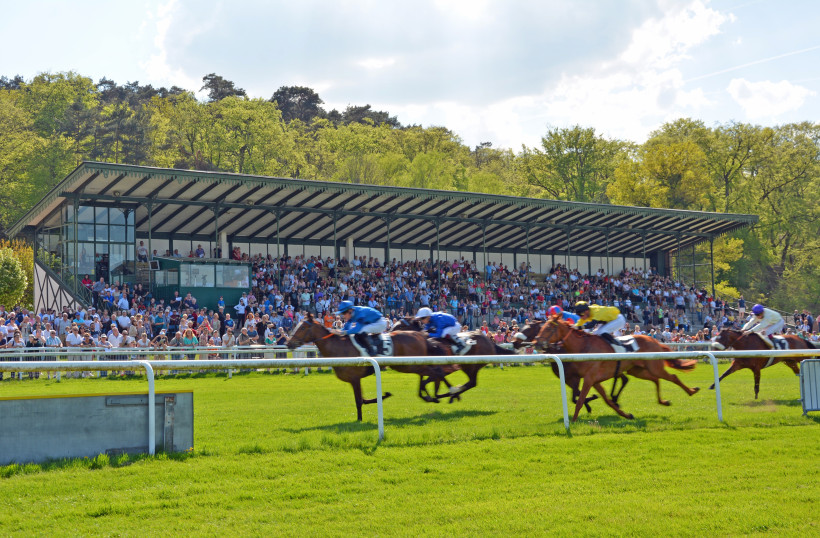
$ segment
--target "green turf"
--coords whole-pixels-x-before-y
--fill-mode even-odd
[[[86,460],[0,468],[0,535],[162,534],[261,535],[417,535],[421,534],[726,535],[769,533],[806,536],[820,534],[817,514],[820,507],[820,413],[802,417],[797,379],[786,367],[777,365],[763,373],[760,401],[754,401],[750,371],[736,373],[723,383],[725,424],[716,420],[714,392],[706,390],[690,398],[672,384],[663,384],[663,396],[673,401],[669,408],[655,404],[653,384],[633,379],[621,403],[637,420],[622,420],[597,400],[590,415],[583,413],[569,436],[563,430],[557,379],[543,366],[482,370],[479,386],[455,404],[426,404],[414,396],[417,377],[386,371],[383,388],[395,395],[385,401],[386,441],[377,443],[375,406],[365,406],[365,422],[356,423],[351,389],[328,374],[304,376],[257,374],[158,379],[157,390],[193,389],[195,405],[195,450],[189,455]],[[145,379],[2,382],[0,396],[144,391]],[[708,387],[712,369],[702,364],[696,371],[681,376],[687,384]],[[366,396],[374,395],[373,377],[365,381]]]

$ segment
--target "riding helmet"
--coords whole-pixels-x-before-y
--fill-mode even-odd
[[[354,304],[350,301],[344,301],[339,304],[338,312],[337,310],[336,315],[340,315],[349,310],[351,310],[354,308]]]
[[[589,305],[585,302],[582,301],[575,304],[575,313],[580,315],[581,314],[585,312],[590,310],[590,309]]]
[[[415,319],[419,319],[432,316],[433,313],[431,309],[427,307],[423,307],[418,310],[418,311],[415,317]]]
[[[548,313],[551,316],[558,316],[562,315],[563,311],[561,307],[557,305],[554,305],[549,308]]]
[[[752,309],[752,312],[756,315],[762,315],[764,311],[764,307],[763,306],[759,304],[755,304]]]

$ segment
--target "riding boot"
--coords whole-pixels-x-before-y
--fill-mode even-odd
[[[606,341],[612,345],[620,346],[621,344],[615,338],[611,333],[604,333],[599,335],[599,336],[603,337]]]
[[[368,354],[372,355],[372,346],[369,339],[369,334],[360,333],[353,335],[360,347],[364,349]]]
[[[451,343],[455,348],[454,355],[460,355],[465,346],[464,342],[460,338],[453,336],[449,336],[448,338]]]
[[[377,336],[379,335],[369,334],[366,336],[367,340],[369,353],[373,356],[378,356],[380,350],[376,339],[380,337]]]

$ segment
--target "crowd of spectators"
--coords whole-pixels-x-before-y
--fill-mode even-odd
[[[642,270],[632,268],[608,276],[602,269],[589,276],[557,264],[544,274],[536,274],[523,265],[515,269],[494,262],[483,267],[462,259],[431,264],[428,260],[382,263],[376,258],[339,259],[306,257],[251,257],[234,249],[232,256],[252,262],[252,284],[236,304],[226,304],[221,298],[216,304],[202,305],[190,293],[183,297],[177,293],[168,301],[156,298],[142,285],[114,284],[85,277],[82,281],[92,292],[92,307],[76,310],[30,312],[19,307],[8,311],[0,305],[0,348],[74,347],[79,348],[147,348],[152,349],[241,346],[258,344],[283,345],[296,325],[310,312],[329,328],[339,328],[343,322],[334,314],[340,302],[345,300],[379,309],[391,320],[413,315],[421,306],[455,315],[465,329],[480,329],[499,343],[512,341],[518,329],[530,320],[545,318],[548,307],[556,304],[570,310],[577,301],[618,307],[628,320],[624,334],[647,334],[665,342],[691,342],[708,340],[724,327],[739,327],[744,320],[745,302],[741,296],[735,308],[702,290],[657,274],[654,269]],[[795,332],[817,341],[817,322],[808,311],[794,312]]]

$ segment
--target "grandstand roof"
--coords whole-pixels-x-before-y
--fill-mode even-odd
[[[358,244],[390,244],[396,247],[423,248],[436,244],[437,227],[441,250],[476,250],[523,251],[528,243],[531,251],[546,251],[603,252],[608,244],[609,252],[632,253],[677,250],[753,224],[759,219],[754,215],[716,213],[572,202],[466,192],[370,185],[172,169],[84,161],[8,231],[12,237],[27,227],[55,224],[55,209],[68,200],[134,207],[138,234],[146,234],[150,219],[153,237],[201,240],[214,240],[217,233],[226,232],[234,242],[276,242],[278,225],[279,240],[310,244],[327,244],[336,238],[340,243],[351,237]]]

